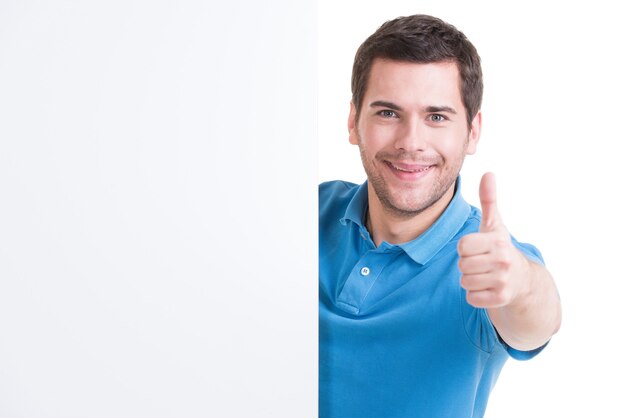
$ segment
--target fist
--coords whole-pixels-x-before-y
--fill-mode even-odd
[[[486,173],[481,180],[479,193],[482,212],[482,217],[479,232],[466,235],[460,240],[457,248],[460,258],[458,266],[461,272],[461,285],[467,292],[467,300],[469,304],[479,308],[498,308],[512,304],[522,292],[526,284],[529,268],[529,262],[526,258],[514,245],[507,230],[502,222],[497,206],[495,176],[491,173]]]

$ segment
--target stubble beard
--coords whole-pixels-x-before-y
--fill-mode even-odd
[[[372,161],[368,160],[366,150],[361,141],[359,136],[359,146],[362,162],[369,181],[373,188],[384,210],[392,216],[403,219],[412,218],[428,209],[438,202],[455,183],[463,163],[465,152],[469,139],[466,143],[462,154],[446,169],[446,162],[441,156],[422,157],[403,151],[394,154],[387,152],[380,152],[375,155]],[[401,201],[403,196],[395,197],[383,176],[378,173],[375,166],[384,167],[386,160],[397,161],[414,161],[436,166],[432,169],[438,170],[445,169],[444,173],[439,171],[439,175],[430,186],[430,191],[420,200]],[[416,189],[415,191],[407,190],[403,193],[410,193],[414,196],[421,191]]]

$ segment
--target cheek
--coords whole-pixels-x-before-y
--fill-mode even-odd
[[[361,131],[361,140],[367,145],[368,149],[377,151],[381,149],[386,148],[393,145],[395,136],[395,127],[387,125],[364,125]]]
[[[454,158],[460,155],[465,155],[468,142],[468,134],[466,130],[450,130],[434,136],[433,139],[434,139],[433,143],[435,147],[441,154],[450,158]]]

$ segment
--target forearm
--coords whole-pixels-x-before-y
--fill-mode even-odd
[[[489,316],[500,336],[512,348],[525,351],[534,349],[543,345],[558,331],[561,321],[561,304],[557,289],[552,277],[545,267],[528,260],[524,257],[527,262],[525,286],[510,304],[502,307],[488,309]]]

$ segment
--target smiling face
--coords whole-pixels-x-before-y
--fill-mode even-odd
[[[450,62],[443,62],[423,64],[377,59],[373,63],[358,119],[352,103],[348,124],[351,143],[359,146],[362,160],[369,182],[370,205],[379,204],[385,212],[401,218],[412,217],[431,207],[444,211],[454,192],[454,184],[466,155],[474,153],[480,135],[481,115],[479,111],[468,129],[466,113],[460,93],[460,82],[457,64]]]

